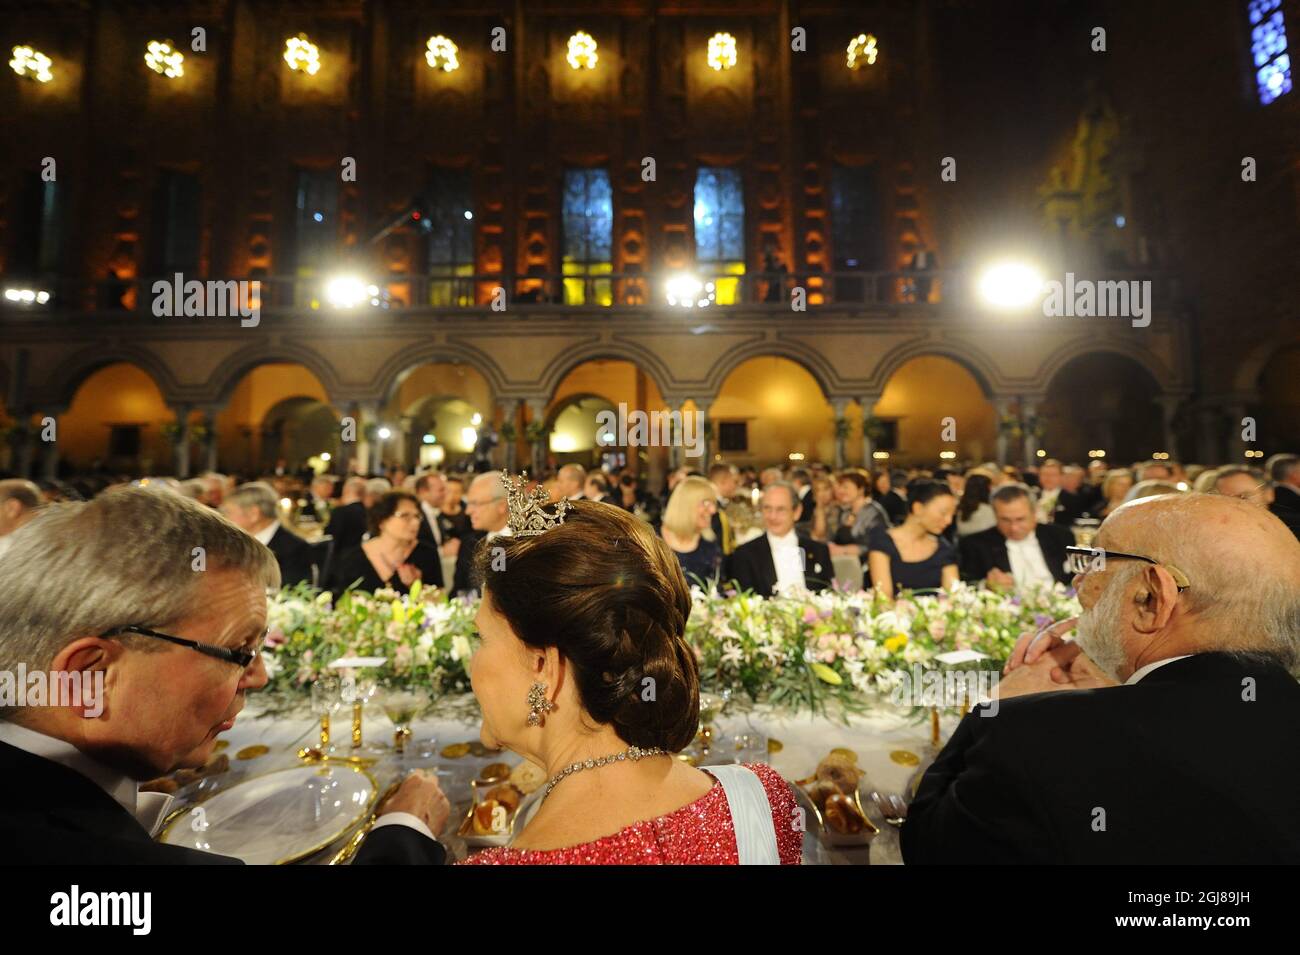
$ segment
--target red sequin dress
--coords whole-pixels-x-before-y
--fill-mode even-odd
[[[486,849],[463,860],[463,864],[486,865],[606,865],[629,864],[652,865],[737,865],[738,857],[732,820],[724,789],[716,779],[711,789],[697,800],[667,815],[633,824],[609,836],[574,846],[551,850],[518,850],[507,847]],[[794,827],[796,801],[788,782],[766,764],[746,764],[762,781],[772,812],[781,865],[799,865],[803,834]]]

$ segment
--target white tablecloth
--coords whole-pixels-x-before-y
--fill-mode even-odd
[[[881,832],[868,848],[826,849],[811,830],[805,839],[804,864],[898,864],[897,830],[886,824],[866,795],[873,790],[904,794],[916,773],[932,759],[929,719],[917,720],[904,711],[882,706],[867,714],[850,717],[847,724],[806,714],[798,715],[761,706],[745,712],[726,711],[716,722],[717,738],[707,764],[765,759],[789,781],[812,776],[819,761],[837,746],[853,750],[865,774],[860,786],[864,807]],[[214,779],[209,792],[225,789],[244,778],[295,764],[299,747],[317,745],[319,723],[308,711],[263,713],[263,703],[254,697],[234,728],[224,735],[232,770]],[[382,759],[371,770],[382,790],[414,767],[434,770],[453,807],[447,833],[439,834],[455,859],[467,853],[463,842],[452,833],[469,808],[470,780],[489,762],[519,763],[521,757],[505,752],[482,757]],[[478,721],[472,697],[452,702],[454,713],[420,721],[412,728],[415,741],[435,739],[434,748],[478,740]],[[392,725],[379,709],[367,707],[364,720],[364,741],[392,741]],[[350,736],[350,713],[339,713],[333,721],[333,741],[346,744]],[[269,753],[251,759],[237,760],[238,752],[257,743],[269,747]],[[890,754],[906,750],[923,760],[919,766],[897,762]],[[779,740],[780,749],[767,755],[767,739]],[[955,724],[945,718],[941,733],[945,739]],[[311,860],[322,864],[333,854],[330,850]],[[747,737],[750,747],[737,753],[737,742]],[[815,819],[809,819],[809,830],[817,828]]]

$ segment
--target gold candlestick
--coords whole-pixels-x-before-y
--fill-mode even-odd
[[[320,737],[320,748],[324,751],[330,744],[330,715],[326,713],[321,714]]]
[[[363,704],[359,701],[353,702],[352,719],[352,748],[359,748],[362,744],[362,716]]]
[[[939,707],[931,707],[931,744],[937,748],[940,743],[940,722]]]

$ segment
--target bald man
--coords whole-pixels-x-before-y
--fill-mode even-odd
[[[10,535],[36,516],[44,501],[40,488],[31,481],[23,479],[9,479],[0,481],[0,556],[4,553],[12,542]]]
[[[991,705],[977,706],[966,716],[924,777],[900,834],[906,863],[1300,864],[1300,749],[1293,728],[1300,723],[1300,685],[1293,676],[1300,664],[1300,543],[1274,515],[1250,502],[1226,496],[1183,494],[1144,498],[1119,507],[1102,525],[1091,553],[1075,554],[1075,582],[1083,612],[1017,644]]]
[[[457,595],[477,591],[479,583],[473,576],[473,563],[479,546],[488,546],[496,536],[511,536],[512,530],[508,524],[509,517],[507,489],[502,479],[502,472],[492,471],[477,476],[471,483],[466,495],[465,506],[473,528],[464,538],[459,548],[451,593]]]
[[[558,499],[565,498],[572,500],[578,500],[584,497],[586,478],[586,471],[581,465],[570,463],[562,466],[557,473],[555,491]]]

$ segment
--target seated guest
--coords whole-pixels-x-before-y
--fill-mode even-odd
[[[991,528],[997,524],[990,501],[992,478],[982,471],[972,471],[967,477],[965,486],[958,507],[956,518],[958,537],[963,538]]]
[[[739,589],[752,591],[764,597],[823,590],[829,587],[834,573],[830,551],[826,545],[798,534],[795,528],[799,507],[794,487],[782,480],[769,485],[762,495],[761,508],[766,533],[742,545],[727,559],[724,578],[733,581]]]
[[[1062,463],[1054,459],[1047,459],[1041,464],[1037,475],[1039,488],[1035,512],[1036,519],[1041,524],[1055,523],[1070,526],[1082,512],[1083,508],[1076,495],[1066,488]]]
[[[801,510],[801,516],[799,522],[800,530],[805,533],[809,533],[817,506],[816,496],[813,492],[812,479],[811,475],[806,468],[799,467],[792,470],[791,475],[791,482],[796,489]]]
[[[392,483],[386,478],[379,477],[366,480],[362,500],[368,512],[384,495],[394,490]]]
[[[721,548],[712,537],[711,519],[716,508],[716,500],[712,484],[700,477],[687,477],[677,483],[664,512],[661,535],[676,557],[689,584],[697,583],[707,590],[712,590],[721,570],[722,557]]]
[[[923,778],[900,834],[905,863],[1169,865],[1300,864],[1300,816],[1294,811],[1300,768],[1284,728],[1300,724],[1300,687],[1294,678],[1300,659],[1295,626],[1300,617],[1300,544],[1268,511],[1233,498],[1192,494],[1149,498],[1119,508],[1101,527],[1094,544],[1107,553],[1104,563],[1085,553],[1076,565],[1081,616],[1017,644],[991,706],[977,706],[964,718]],[[1231,824],[1207,825],[1207,806],[1215,817]],[[1060,638],[1073,625],[1078,629],[1073,643]]]
[[[1269,473],[1274,484],[1274,500],[1269,510],[1294,529],[1300,521],[1300,455],[1277,455],[1271,460]]]
[[[138,792],[138,782],[207,763],[219,734],[232,728],[248,694],[268,683],[260,650],[267,626],[267,590],[280,584],[276,560],[267,548],[204,506],[180,496],[144,489],[106,491],[89,503],[54,505],[14,535],[11,558],[0,565],[0,671],[57,674],[67,687],[71,678],[86,677],[82,692],[63,696],[53,705],[0,707],[0,776],[10,784],[0,787],[0,839],[7,863],[77,865],[163,864],[178,865],[239,864],[237,859],[154,842],[152,835],[170,808],[168,795]],[[450,809],[431,777],[415,776],[381,808],[383,813],[355,861],[441,864],[446,854],[431,835],[444,827]],[[192,571],[194,547],[206,554],[205,573]]]
[[[454,596],[478,590],[478,583],[473,576],[474,563],[477,549],[500,536],[510,536],[507,493],[501,472],[495,471],[478,475],[470,485],[466,506],[472,528],[463,539],[458,553],[452,590]]]
[[[309,488],[307,509],[322,525],[327,522],[333,502],[337,480],[333,475],[323,474],[312,477]]]
[[[891,600],[900,588],[915,590],[949,588],[958,580],[957,554],[942,536],[956,512],[956,500],[947,484],[919,477],[908,484],[909,513],[901,525],[892,529],[880,524],[873,528],[864,587],[873,586]]]
[[[716,508],[712,521],[714,536],[723,550],[724,558],[730,555],[735,549],[735,534],[726,510],[731,498],[739,493],[739,476],[735,466],[721,462],[716,462],[709,467],[708,477],[715,489],[716,497]]]
[[[612,503],[609,485],[603,474],[593,472],[588,475],[584,489],[584,495],[587,499],[603,503]]]
[[[877,474],[874,484],[875,498],[885,511],[889,519],[889,526],[901,524],[908,516],[908,509],[906,488],[908,480],[907,472],[901,469],[887,470],[882,468]]]
[[[825,542],[829,539],[828,515],[835,500],[834,484],[830,478],[818,473],[812,479],[812,490],[808,497],[813,503],[812,520],[805,525],[805,532],[814,540]]]
[[[586,479],[586,471],[580,464],[570,463],[562,466],[556,474],[556,493],[558,497],[573,500],[583,499]]]
[[[1101,502],[1096,516],[1103,518],[1107,516],[1122,504],[1128,492],[1134,484],[1133,473],[1129,470],[1122,467],[1108,471],[1101,485]]]
[[[610,503],[623,509],[652,524],[657,523],[660,517],[659,502],[658,498],[642,491],[636,474],[630,471],[624,471],[619,477],[611,498]]]
[[[334,553],[340,554],[360,545],[367,531],[368,519],[364,501],[366,482],[364,478],[353,476],[344,482],[338,506],[332,510],[325,533],[333,538]]]
[[[469,518],[464,507],[464,481],[456,475],[449,475],[445,482],[446,487],[441,511],[452,537],[458,540],[462,539],[472,530]]]
[[[1140,481],[1131,488],[1125,497],[1125,503],[1141,499],[1146,497],[1181,493],[1180,489],[1174,484],[1167,480],[1159,479],[1147,479]]]
[[[441,472],[431,470],[415,479],[414,493],[420,503],[421,517],[419,540],[448,555],[455,555],[459,547],[459,541],[452,532],[452,522],[444,516],[442,510],[447,495],[447,484]]]
[[[313,561],[311,547],[304,539],[282,526],[278,518],[278,498],[273,488],[264,482],[253,482],[240,486],[223,500],[220,510],[230,521],[269,548],[276,557],[283,586],[290,587],[302,582],[313,583]]]
[[[418,539],[421,516],[418,499],[407,491],[390,491],[382,496],[369,510],[370,537],[360,545],[338,555],[330,572],[330,588],[336,596],[350,587],[366,591],[388,588],[404,595],[418,579],[426,587],[444,587],[440,555],[436,548]]]
[[[802,834],[792,790],[776,771],[764,764],[693,767],[673,757],[696,737],[699,720],[699,675],[695,655],[684,634],[692,599],[676,560],[650,527],[621,509],[580,500],[549,529],[536,534],[503,538],[504,561],[483,550],[477,559],[484,595],[475,620],[482,639],[470,666],[473,689],[483,714],[481,741],[490,748],[503,746],[542,767],[551,783],[539,807],[507,847],[485,849],[466,860],[466,864],[799,864]],[[536,511],[525,510],[510,517],[522,530]]]
[[[1215,493],[1237,498],[1268,510],[1276,516],[1300,539],[1300,511],[1294,511],[1287,508],[1275,509],[1275,489],[1262,470],[1243,466],[1227,466],[1216,471]]]
[[[1054,523],[1069,527],[1086,514],[1091,514],[1098,505],[1094,498],[1094,488],[1084,483],[1086,473],[1082,467],[1071,463],[1061,469],[1061,491],[1054,519]]]
[[[1071,576],[1066,567],[1066,548],[1074,544],[1073,534],[1068,528],[1039,522],[1032,501],[1032,492],[1022,484],[1005,484],[990,496],[997,523],[994,528],[962,539],[959,546],[961,577],[972,583],[981,581],[998,588],[1022,588],[1034,584],[1069,583]]]
[[[1136,468],[1138,481],[1160,481],[1173,483],[1172,479],[1173,475],[1171,466],[1164,462],[1151,460],[1140,464]]]
[[[8,479],[0,481],[0,556],[4,555],[12,540],[11,535],[34,517],[45,504],[38,486],[32,482],[24,479]]]
[[[891,520],[885,508],[871,497],[872,482],[869,473],[860,469],[848,469],[837,475],[835,483],[835,504],[831,506],[827,518],[827,532],[830,536],[829,550],[832,556],[854,556],[865,562],[871,531],[876,526],[889,527]]]

